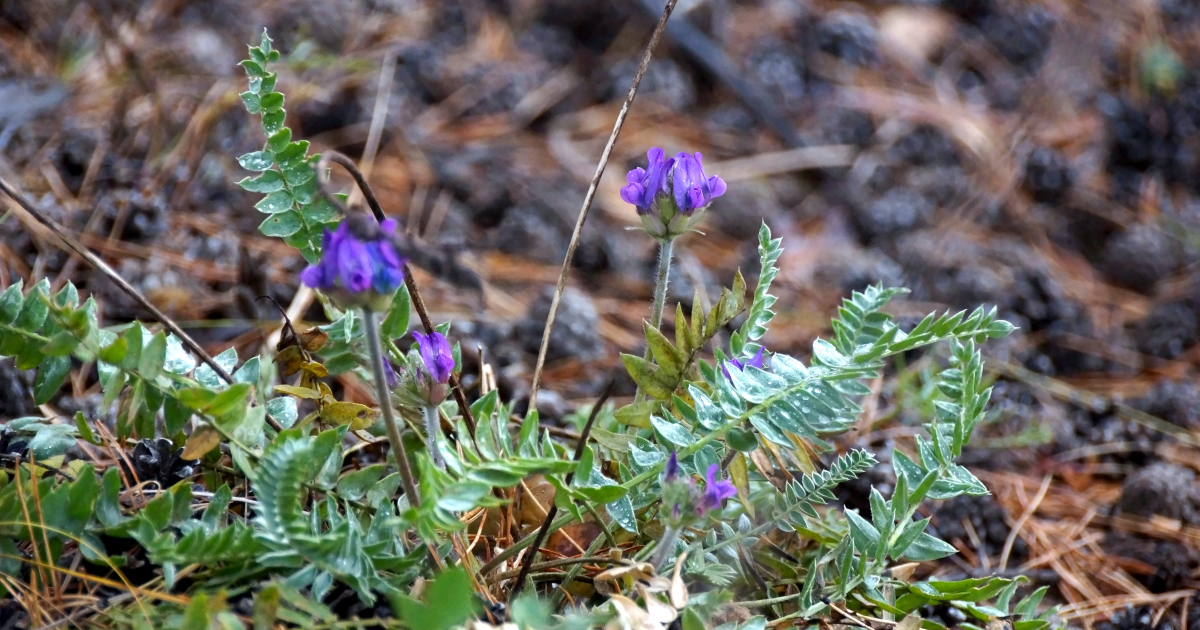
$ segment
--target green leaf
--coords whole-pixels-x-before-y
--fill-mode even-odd
[[[635,535],[639,533],[634,508],[629,496],[624,496],[617,500],[606,504],[605,507],[608,513],[621,528]]]
[[[70,371],[71,361],[70,357],[63,356],[45,358],[39,367],[35,381],[33,395],[35,404],[41,405],[47,403],[58,392]]]
[[[266,72],[261,65],[251,60],[244,60],[239,63],[247,72],[248,76],[255,77],[260,77],[265,76]]]
[[[208,609],[208,594],[201,592],[192,596],[191,601],[184,614],[179,626],[179,630],[208,630],[210,622],[210,615]]]
[[[246,153],[238,158],[238,162],[244,169],[258,172],[265,171],[271,167],[274,163],[274,157],[271,153],[264,151],[255,151],[257,152]]]
[[[491,494],[491,486],[485,483],[473,482],[460,482],[448,486],[437,500],[437,507],[452,512],[462,512],[471,510],[478,506],[481,499]]]
[[[166,334],[160,331],[152,337],[146,345],[141,354],[138,366],[139,375],[149,381],[153,381],[162,373],[166,354]]]
[[[225,380],[219,375],[208,364],[201,364],[194,373],[194,377],[199,384],[209,388],[215,388],[223,386],[226,384]],[[237,363],[238,359],[237,353],[235,347],[230,347],[216,356],[214,360],[217,365],[227,373],[232,372]]]
[[[292,142],[284,149],[276,154],[275,158],[282,168],[290,167],[306,159],[307,152],[309,145],[308,141],[302,140],[300,141]]]
[[[402,286],[393,296],[390,308],[387,316],[381,324],[381,332],[387,339],[395,339],[405,336],[408,331],[411,309],[411,299],[406,285]]]
[[[272,237],[286,237],[296,234],[303,227],[299,216],[293,209],[273,215],[265,220],[260,224],[259,229],[264,235]]]
[[[126,518],[121,514],[119,498],[121,483],[120,473],[117,466],[107,468],[101,480],[101,491],[95,509],[95,513],[100,524],[106,527],[114,527],[121,523]]]
[[[196,362],[187,350],[185,350],[181,341],[172,334],[167,337],[166,351],[164,359],[163,369],[169,373],[179,375],[186,374],[196,367]]]
[[[850,530],[855,548],[865,555],[870,555],[878,547],[880,540],[880,532],[869,522],[864,519],[855,511],[847,510],[845,515],[850,526]]]
[[[291,140],[291,129],[283,128],[269,137],[267,143],[267,147],[271,152],[276,153],[281,151],[287,147]]]
[[[466,572],[459,566],[441,573],[426,589],[425,598],[430,604],[423,604],[403,595],[390,596],[393,609],[400,611],[400,616],[409,627],[424,630],[447,630],[468,620],[478,612],[479,601],[475,596]]]
[[[98,354],[100,360],[115,366],[122,365],[128,350],[128,343],[125,337],[123,336],[117,338],[110,344],[106,347],[102,348]]]
[[[890,556],[896,560],[907,555],[905,553],[913,543],[925,530],[930,520],[926,518],[918,521],[911,521],[905,525],[903,530],[896,542],[890,551]]]
[[[43,460],[63,454],[76,443],[74,426],[62,424],[48,424],[42,426],[29,442],[28,447],[35,457],[39,460]]]
[[[4,325],[8,325],[13,323],[21,309],[23,303],[22,288],[22,280],[18,279],[16,283],[7,287],[3,293],[0,293],[0,324]]]
[[[756,436],[752,433],[738,428],[735,428],[730,430],[726,437],[726,442],[729,447],[742,452],[751,452],[758,448],[758,441]]]
[[[278,214],[292,209],[293,201],[290,192],[286,190],[279,190],[269,194],[255,204],[255,208],[264,213],[269,214]]]
[[[270,92],[272,93],[262,94],[260,103],[261,107],[264,112],[275,112],[282,109],[285,99],[283,94],[278,92]]]
[[[651,416],[650,422],[655,432],[662,440],[671,445],[681,449],[695,443],[696,439],[683,425],[661,419],[656,416]]]
[[[268,170],[256,177],[247,177],[238,182],[239,186],[248,191],[266,194],[278,191],[284,189],[284,182],[279,172],[272,170]]]
[[[87,421],[85,416],[82,411],[77,411],[74,417],[75,427],[81,438],[93,445],[102,445],[103,443],[96,438]]]
[[[176,398],[169,396],[164,402],[163,408],[165,432],[169,436],[173,436],[180,432],[192,415],[191,410],[184,405]]]
[[[265,133],[269,135],[273,134],[284,128],[284,124],[286,112],[282,109],[277,111],[264,113],[262,117],[262,127]],[[264,87],[268,81],[264,79]]]
[[[267,411],[277,422],[286,429],[291,428],[297,420],[298,416],[297,404],[295,399],[289,396],[283,396],[269,400],[266,404]]]
[[[337,488],[338,494],[345,500],[357,500],[363,497],[381,478],[385,470],[383,464],[375,464],[344,476],[338,481]]]
[[[306,223],[313,224],[325,224],[333,221],[338,217],[339,211],[322,197],[317,197],[310,202],[304,203],[300,208],[300,215]],[[300,201],[299,196],[296,200]]]
[[[253,385],[257,385],[260,375],[260,358],[256,356],[248,360],[231,375],[234,377],[235,382],[247,383]]]
[[[251,91],[240,93],[240,96],[249,114],[259,114],[261,110],[260,96]]]
[[[902,555],[907,560],[920,562],[939,559],[957,553],[956,549],[947,543],[936,538],[927,533],[922,533],[908,547]]]

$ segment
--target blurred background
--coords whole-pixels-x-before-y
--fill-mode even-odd
[[[1044,477],[1054,481],[1029,523],[1008,564],[1045,572],[1070,602],[1137,601],[1195,585],[1200,520],[1191,480],[1200,423],[1200,393],[1192,371],[1199,352],[1200,96],[1200,4],[1192,0],[1099,1],[935,0],[844,2],[785,0],[680,0],[607,167],[558,315],[539,404],[545,418],[562,420],[620,370],[619,352],[640,352],[640,324],[649,312],[656,250],[617,191],[649,147],[703,152],[707,171],[730,185],[697,234],[677,243],[670,298],[710,302],[739,268],[754,282],[757,227],[765,220],[786,245],[768,349],[805,356],[846,293],[876,283],[913,289],[892,311],[908,324],[931,310],[993,305],[1021,330],[988,348],[995,410],[966,458],[997,496],[948,503],[937,522],[957,533],[965,571],[993,564],[1014,522],[1030,505]],[[465,355],[464,384],[475,388],[482,347],[504,395],[524,405],[550,296],[584,193],[661,7],[654,0],[92,0],[0,1],[0,172],[216,353],[232,345],[248,357],[278,324],[278,311],[264,294],[313,323],[325,322],[319,304],[294,301],[302,259],[283,243],[258,234],[257,196],[240,190],[239,154],[260,149],[265,137],[238,98],[246,79],[237,63],[266,27],[283,53],[279,81],[295,136],[359,160],[387,213],[482,275],[483,296],[417,272],[435,320],[451,319]],[[149,316],[7,200],[0,202],[0,285],[46,276],[58,285],[70,279],[99,300],[108,323]],[[930,405],[925,376],[938,359],[911,355],[875,387],[859,438],[885,452]],[[0,419],[35,413],[27,393],[33,375],[18,372],[0,361]],[[98,388],[84,375],[52,405],[55,412],[103,415]],[[339,380],[345,397],[368,396],[356,378]],[[890,467],[880,467],[863,483],[889,484]],[[1118,515],[1160,516],[1135,528]],[[844,497],[865,503],[867,484]],[[632,397],[633,384],[625,379],[616,396]]]

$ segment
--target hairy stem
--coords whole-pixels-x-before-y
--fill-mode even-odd
[[[664,532],[663,537],[659,540],[652,558],[651,563],[656,569],[662,565],[670,556],[674,550],[683,528],[677,527],[668,527]]]
[[[673,238],[668,238],[660,241],[659,257],[650,324],[655,330],[660,330],[669,281],[670,266],[673,254]],[[640,386],[635,395],[635,400],[640,401],[644,397]],[[652,355],[651,350],[647,347],[644,358],[649,361]]]
[[[426,446],[432,461],[435,466],[440,469],[445,469],[445,463],[436,441],[441,429],[440,424],[439,406],[430,404],[425,406],[424,411],[424,418],[426,434]]]
[[[378,314],[364,308],[362,312],[365,335],[372,363],[377,396],[387,433],[401,477],[402,483],[410,505],[417,508],[420,504],[419,493],[409,463],[407,453],[402,441],[391,404],[390,395],[386,381],[386,372],[379,330]]]

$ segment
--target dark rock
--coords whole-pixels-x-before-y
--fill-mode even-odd
[[[898,139],[888,151],[888,156],[894,163],[904,163],[920,166],[953,166],[959,164],[960,158],[957,147],[953,139],[940,129],[931,125],[922,124]]]
[[[36,409],[33,402],[30,378],[31,372],[17,370],[12,358],[0,360],[0,419],[12,419],[32,415]]]
[[[1166,618],[1154,624],[1155,612],[1150,606],[1142,606],[1135,608],[1131,605],[1127,604],[1125,608],[1114,613],[1107,621],[1097,624],[1097,630],[1175,630]]]
[[[818,23],[815,30],[815,36],[818,49],[847,63],[859,66],[871,66],[880,59],[877,45],[878,35],[875,27],[870,18],[862,13],[854,12],[835,11],[827,16]]]
[[[1028,6],[1013,10],[992,13],[981,20],[980,28],[988,42],[1008,61],[1021,70],[1028,73],[1034,73],[1041,64],[1050,45],[1057,21],[1053,15],[1040,6]]]
[[[1139,536],[1112,532],[1106,538],[1104,548],[1108,555],[1132,559],[1152,567],[1151,572],[1130,572],[1153,593],[1160,593],[1185,588],[1192,572],[1197,566],[1198,558],[1197,553],[1186,546],[1170,541],[1152,539]]]
[[[488,232],[487,241],[491,247],[505,253],[519,256],[547,264],[561,264],[567,248],[569,236],[564,228],[549,211],[538,206],[525,205],[511,208],[505,211],[499,224]]]
[[[798,49],[775,39],[767,39],[750,52],[743,64],[746,79],[764,89],[774,102],[782,104],[785,109],[791,109],[803,102],[807,86],[803,57]]]
[[[1173,301],[1164,303],[1155,304],[1148,315],[1134,327],[1133,332],[1139,350],[1147,354],[1168,359],[1176,357],[1200,339],[1200,325],[1197,321],[1197,314],[1193,306],[1187,301]]]
[[[686,112],[696,105],[697,97],[697,89],[693,78],[686,68],[667,57],[655,59],[647,68],[639,87],[638,97],[656,101],[676,112]],[[622,60],[608,72],[609,87],[606,93],[606,100],[619,101],[626,96],[639,65],[639,60],[635,59]]]
[[[863,235],[869,239],[894,236],[918,227],[926,220],[933,210],[926,198],[910,188],[893,188],[879,197],[853,206],[853,216],[855,224]]]
[[[1063,199],[1073,182],[1074,176],[1066,158],[1056,150],[1046,147],[1038,147],[1031,152],[1025,164],[1024,184],[1035,200],[1047,203],[1057,203]]]
[[[1181,253],[1178,241],[1155,226],[1136,223],[1125,231],[1111,236],[1105,246],[1100,266],[1108,278],[1116,284],[1143,293],[1150,293],[1158,281],[1171,274],[1179,266]]]
[[[567,287],[561,296],[547,353],[547,362],[570,358],[585,361],[596,359],[605,352],[605,344],[598,331],[599,317],[590,297],[578,289]],[[519,326],[519,335],[523,348],[534,355],[538,352],[546,319],[554,292],[553,287],[547,287],[530,308],[527,318]]]
[[[1171,463],[1160,462],[1152,464],[1133,473],[1126,478],[1118,504],[1121,513],[1149,517],[1156,514],[1192,525],[1200,523],[1200,514],[1197,510],[1196,499],[1200,497],[1195,490],[1193,473],[1189,470]]]
[[[1200,384],[1191,378],[1178,381],[1164,380],[1157,383],[1146,395],[1134,402],[1135,407],[1145,412],[1158,417],[1182,428],[1194,431],[1200,430]]]

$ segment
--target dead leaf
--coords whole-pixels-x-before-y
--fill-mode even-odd
[[[298,334],[297,338],[300,345],[305,350],[309,352],[316,352],[326,345],[329,337],[328,333],[315,327]]]
[[[344,402],[337,401],[323,406],[319,413],[320,417],[327,423],[339,426],[347,423],[351,430],[359,430],[369,428],[378,416],[377,412],[366,406],[358,403]]]
[[[273,387],[278,392],[309,400],[317,400],[321,398],[321,393],[316,390],[308,388],[281,384]]]
[[[221,438],[220,434],[210,426],[202,426],[193,432],[186,441],[184,449],[180,457],[184,459],[194,460],[202,457],[220,444]]]

